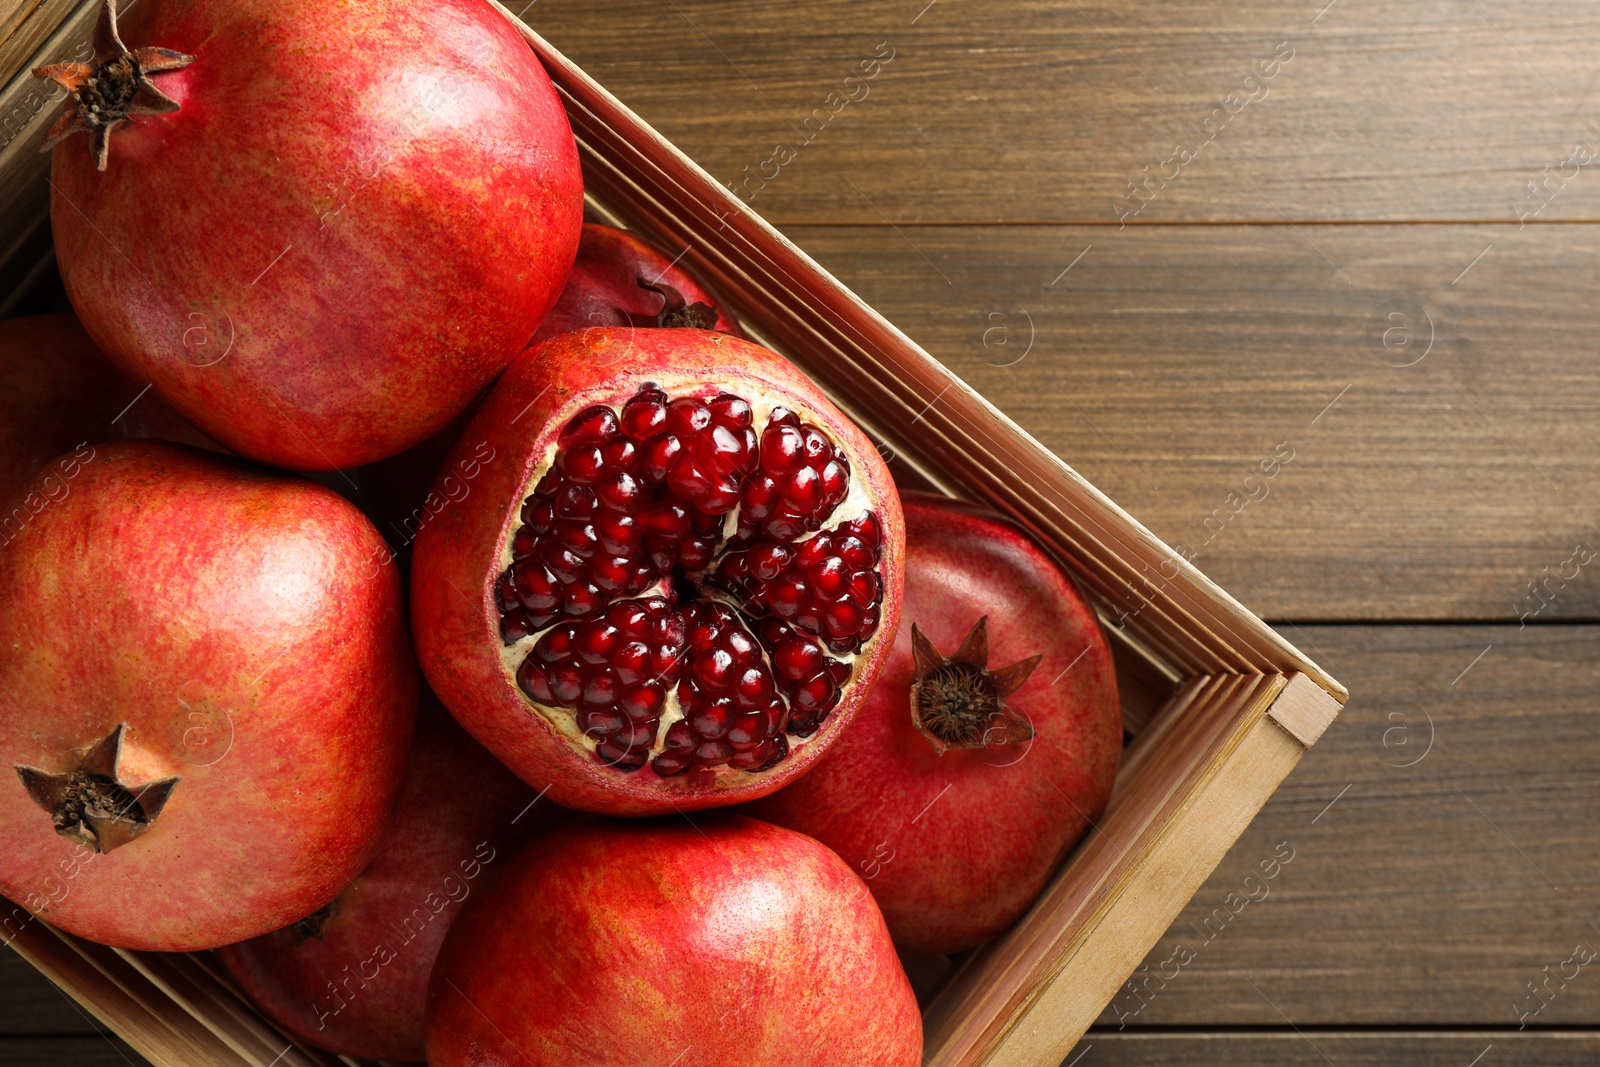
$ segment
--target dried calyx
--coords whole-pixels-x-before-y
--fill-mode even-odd
[[[323,940],[325,927],[335,911],[337,900],[328,903],[310,914],[282,929],[279,933],[298,945],[312,938]]]
[[[715,328],[719,317],[716,309],[701,300],[690,305],[675,287],[662,283],[652,283],[640,277],[637,282],[640,288],[659,294],[665,303],[656,318],[655,325],[661,328],[694,328],[710,330]]]
[[[143,833],[159,816],[180,779],[176,776],[134,787],[122,781],[117,768],[127,724],[121,723],[92,747],[72,770],[56,773],[18,764],[13,766],[32,800],[52,817],[57,834],[99,852],[109,852]]]
[[[914,623],[912,629],[915,676],[910,693],[911,711],[914,724],[940,754],[951,748],[975,749],[1026,742],[1034,736],[1029,721],[1005,704],[1004,698],[1020,688],[1041,660],[1038,654],[993,672],[988,669],[987,616],[980,618],[956,652],[948,658],[940,654]]]
[[[35,76],[53,81],[71,95],[72,102],[51,129],[41,150],[46,152],[74,133],[85,132],[91,136],[97,169],[103,171],[107,166],[111,132],[116,126],[133,116],[163,114],[179,110],[180,105],[149,81],[150,74],[179,70],[193,63],[196,57],[161,47],[143,47],[129,51],[118,35],[116,0],[106,0],[94,36],[95,59],[92,64],[69,62],[43,66],[32,71]]]

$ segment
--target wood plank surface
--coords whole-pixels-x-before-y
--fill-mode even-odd
[[[0,1067],[132,1067],[143,1062],[126,1044],[109,1037],[58,1036],[25,1038],[0,1041]]]
[[[1575,565],[1536,600],[1526,586],[1560,570],[1580,541],[1600,549],[1593,503],[1600,491],[1600,378],[1593,372],[1600,248],[1587,226],[1280,226],[1043,227],[789,227],[793,239],[1050,448],[1259,614],[1276,620],[1510,618],[1548,602],[1538,617],[1600,618],[1600,582]]]
[[[66,994],[59,990],[20,956],[8,947],[0,946],[0,1036],[33,1034],[95,1032],[93,1021]],[[5,1042],[0,1040],[0,1050],[5,1048]]]
[[[1250,1067],[1394,1067],[1588,1067],[1600,1061],[1600,1035],[1592,1032],[1520,1033],[1352,1032],[1286,1029],[1280,1032],[1243,1034],[1190,1031],[1138,1034],[1091,1031],[1068,1062],[1074,1067]]]
[[[1600,218],[1600,179],[1593,165],[1560,165],[1579,141],[1600,151],[1593,44],[1600,36],[1600,7],[1547,0],[1334,0],[1073,0],[822,2],[803,5],[685,0],[670,5],[516,0],[509,6],[720,179],[747,189],[751,203],[775,222],[1081,221],[1115,225],[1130,182],[1165,173],[1137,220],[1422,219],[1511,220],[1549,199],[1539,219]],[[894,55],[868,82],[844,82],[882,44]],[[1197,151],[1191,162],[1162,166],[1180,142]],[[1294,53],[1264,79],[1260,65],[1280,53],[1280,44]],[[1527,200],[1528,181],[1548,183],[1538,200]],[[1571,180],[1549,182],[1547,165]]]
[[[1566,963],[1580,944],[1600,955],[1600,856],[1593,845],[1600,836],[1600,626],[1294,626],[1282,630],[1349,683],[1352,701],[1264,809],[1099,1020],[1108,1027],[1300,1026],[1584,1027],[1600,1019],[1600,961]]]

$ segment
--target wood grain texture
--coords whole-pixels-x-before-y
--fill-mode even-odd
[[[1257,613],[1276,620],[1509,618],[1548,602],[1538,618],[1600,618],[1600,584],[1584,566],[1535,600],[1526,585],[1559,570],[1580,541],[1600,549],[1592,504],[1600,490],[1600,378],[1592,370],[1600,260],[1588,226],[1352,226],[1295,228],[1281,226],[1047,227],[789,227],[790,237],[1021,425]]]
[[[67,1037],[37,1037],[0,1041],[0,1067],[132,1067],[143,1062],[126,1044],[109,1037]]]
[[[7,82],[20,71],[27,69],[36,52],[83,0],[4,0],[0,5],[0,84]]]
[[[683,0],[666,8],[651,3],[516,2],[509,6],[725,183],[775,174],[750,186],[752,205],[776,222],[1081,221],[1116,224],[1115,202],[1186,140],[1199,154],[1153,195],[1140,221],[1322,219],[1515,219],[1528,181],[1544,181],[1580,140],[1600,151],[1592,46],[1600,34],[1600,8],[1542,0],[1427,0],[1404,4],[1353,0],[1324,1],[1225,0],[1011,0],[1003,5],[914,0],[870,4],[833,0],[802,5]],[[1575,168],[1539,218],[1600,218],[1600,180],[1591,166]],[[1257,98],[1232,114],[1209,144],[1196,131],[1231,92]],[[863,87],[843,81],[882,42],[895,56]],[[1244,80],[1285,41],[1294,55],[1273,77],[1248,88]],[[793,161],[763,167],[779,143],[794,148]],[[833,92],[860,98],[846,105],[827,102]],[[827,122],[804,123],[820,107]]]
[[[1102,1026],[1385,1026],[1582,1027],[1600,1017],[1600,962],[1561,967],[1580,943],[1600,952],[1595,890],[1600,883],[1600,781],[1592,771],[1600,757],[1595,695],[1600,689],[1600,626],[1514,628],[1409,626],[1293,627],[1284,631],[1349,681],[1353,699],[1257,818],[1100,1019]],[[1288,862],[1271,863],[1280,846],[1293,854]],[[1566,969],[1569,978],[1544,985],[1548,974]],[[1527,989],[1529,981],[1547,989],[1537,1001]]]
[[[96,1032],[93,1022],[73,1001],[19,955],[4,946],[0,946],[0,1035]],[[5,1042],[0,1041],[0,1049],[6,1048]]]
[[[1600,1034],[1589,1032],[1527,1033],[1354,1033],[1318,1030],[1299,1033],[1287,1030],[1275,1033],[1247,1034],[1188,1032],[1136,1034],[1092,1031],[1074,1052],[1073,1067],[1224,1067],[1348,1067],[1589,1067],[1600,1060]]]

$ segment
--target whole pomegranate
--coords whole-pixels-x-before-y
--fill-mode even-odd
[[[899,614],[903,533],[898,498],[886,467],[870,442],[788,360],[748,342],[709,330],[596,327],[547,340],[508,369],[461,439],[455,457],[487,445],[499,459],[483,466],[470,495],[434,515],[417,536],[412,576],[413,627],[426,674],[456,718],[514,771],[564,805],[611,814],[647,814],[728,804],[766,794],[800,774],[848,725],[891,645]]]
[[[305,479],[268,473],[183,446],[139,441],[89,445],[57,461],[23,491],[57,478],[61,489],[0,551],[0,760],[15,770],[0,781],[0,893],[54,924],[93,941],[146,951],[210,949],[274,929],[314,911],[344,888],[372,855],[399,787],[417,699],[417,676],[405,633],[399,584],[393,570],[372,563],[383,542],[362,515],[338,495]]]
[[[439,430],[523,348],[559,294],[575,255],[582,218],[582,188],[575,146],[559,97],[534,55],[504,16],[483,0],[324,2],[317,0],[169,0],[140,4],[119,27],[114,0],[107,0],[93,64],[68,63],[39,69],[73,95],[52,133],[52,223],[56,252],[69,297],[89,334],[115,363],[229,448],[254,459],[305,471],[345,468],[394,454]]]
[[[83,444],[120,438],[153,437],[202,444],[207,440],[152,395],[141,395],[141,387],[123,377],[102,355],[70,314],[50,314],[0,321],[0,500],[5,500],[47,462]]]
[[[883,673],[852,728],[806,778],[750,807],[751,814],[814,836],[863,873],[898,944],[909,950],[951,953],[970,948],[1006,929],[1031,905],[1071,846],[1103,810],[1111,791],[1121,749],[1121,717],[1111,652],[1093,611],[1061,568],[1016,528],[982,509],[920,492],[903,496],[907,543],[904,626]]]
[[[673,257],[637,235],[608,226],[590,223],[584,225],[574,268],[559,299],[534,336],[534,343],[577,329],[594,326],[691,327],[741,335],[736,320],[706,288]]]
[[[600,325],[711,328],[738,336],[740,331],[731,314],[679,263],[635,235],[603,225],[585,223],[575,266],[559,299],[535,335],[534,343],[576,329]],[[400,454],[364,467],[360,476],[377,525],[405,561],[419,529],[439,511],[470,494],[479,469],[496,458],[488,442],[478,441],[447,470],[441,467],[476,412],[475,402],[441,432]]]
[[[430,696],[425,696],[414,746],[395,813],[373,859],[331,902],[290,926],[220,950],[216,953],[228,973],[269,1018],[296,1036],[335,1053],[366,1059],[420,1061],[424,1056],[424,1016],[429,976],[446,931],[463,904],[505,860],[512,850],[534,832],[570,819],[571,813],[538,796],[468,736]]]
[[[857,876],[826,848],[803,835],[735,815],[716,813],[689,821],[679,817],[631,823],[585,819],[530,842],[482,897],[469,904],[447,935],[431,983],[427,1028],[429,1067],[501,1064],[528,1067],[622,1067],[676,1063],[698,1067],[915,1067],[921,1063],[922,1039],[917,1004],[876,907]]]

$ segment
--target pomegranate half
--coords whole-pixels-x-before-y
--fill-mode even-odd
[[[375,562],[384,545],[367,520],[341,496],[302,478],[274,474],[183,446],[136,440],[87,446],[59,460],[30,486],[56,477],[61,488],[0,553],[0,762],[9,769],[0,780],[0,894],[73,934],[118,947],[163,951],[206,949],[255,936],[311,913],[344,888],[372,856],[399,788],[414,718],[418,681],[406,634],[398,579]],[[3,919],[8,924],[27,920],[20,908]]]
[[[704,330],[600,327],[557,336],[509,368],[459,441],[456,458],[485,446],[501,459],[483,466],[467,497],[433,516],[417,537],[412,576],[412,625],[426,674],[456,718],[512,769],[563,805],[611,814],[646,814],[730,804],[769,793],[803,772],[851,721],[892,642],[899,616],[903,535],[899,501],[887,468],[869,440],[787,360],[747,341]]]
[[[399,452],[442,428],[523,348],[560,292],[576,252],[582,216],[581,177],[571,130],[553,85],[512,24],[485,0],[326,2],[318,0],[164,0],[139,5],[117,26],[115,0],[107,0],[92,64],[63,63],[37,71],[71,92],[67,111],[52,131],[52,230],[65,288],[89,335],[117,365],[227,447],[251,458],[302,471],[351,467]]]
[[[1093,611],[1061,568],[1014,526],[981,508],[922,492],[903,495],[907,542],[904,625],[883,673],[850,731],[804,779],[750,807],[750,813],[818,838],[860,871],[881,907],[896,943],[909,950],[948,953],[967,950],[1008,928],[1033,903],[1068,850],[1105,808],[1122,750],[1121,716],[1111,652]]]
[[[341,1055],[378,1060],[419,1061],[424,1058],[424,1017],[429,976],[447,929],[465,903],[531,834],[572,818],[572,813],[537,795],[467,735],[429,695],[425,695],[403,788],[392,819],[372,861],[330,903],[287,927],[217,951],[225,970],[267,1016],[296,1036]]]
[[[484,895],[470,903],[449,932],[432,977],[426,1030],[430,1066],[623,1067],[651,1064],[709,1067],[918,1067],[923,1039],[917,1004],[876,907],[858,877],[836,856],[808,837],[747,818],[714,812],[691,822],[677,816],[643,822],[580,820],[528,844]]]

